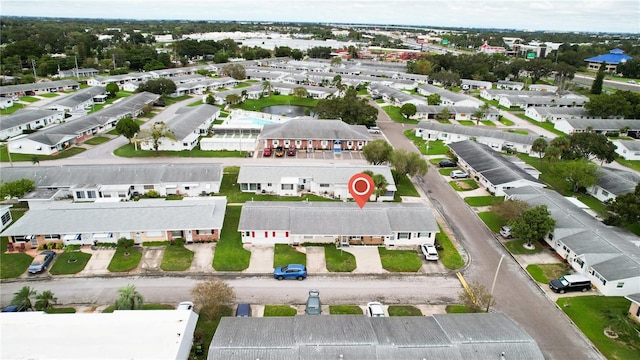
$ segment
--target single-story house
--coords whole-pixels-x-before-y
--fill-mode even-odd
[[[130,200],[133,196],[144,195],[153,190],[160,196],[177,194],[192,197],[219,192],[222,178],[222,165],[218,163],[199,163],[169,164],[147,163],[145,164],[112,164],[45,166],[5,167],[0,174],[0,179],[5,182],[10,182],[22,179],[29,179],[33,181],[37,190],[56,190],[55,198],[64,198],[73,197],[74,201],[83,202],[109,199]]]
[[[582,107],[588,100],[588,98],[568,98],[545,96],[541,96],[501,96],[499,100],[499,105],[509,108],[517,107],[525,110],[529,107]],[[540,92],[540,94],[545,94],[544,92]]]
[[[65,70],[60,70],[58,73],[58,77],[60,78],[79,77],[88,77],[95,76],[99,75],[99,71],[93,68],[75,68],[71,69]]]
[[[573,202],[554,191],[540,188],[527,187],[506,190],[507,198],[515,198],[526,202],[531,206],[546,205],[556,223],[553,232],[547,235],[544,239],[576,272],[586,275],[591,279],[592,283],[604,296],[624,296],[640,292],[640,249],[637,245],[638,237],[627,230],[619,228],[606,226],[592,215],[579,207]]]
[[[416,114],[412,117],[415,119],[434,119],[446,109],[449,111],[450,119],[459,120],[475,120],[473,114],[479,109],[478,107],[460,106],[427,105],[419,104],[416,107]],[[485,116],[480,120],[485,120],[498,121],[500,116],[498,110],[491,106],[487,111]]]
[[[541,188],[547,186],[542,182],[487,145],[481,144],[475,141],[466,140],[464,141],[450,143],[449,146],[454,154],[458,157],[458,164],[463,168],[469,171],[471,177],[474,178],[490,192],[496,196],[501,196],[505,195],[505,190],[515,188],[528,186]]]
[[[10,209],[13,206],[9,205],[0,205],[0,226],[1,224],[0,230],[4,230],[12,221],[12,217]]]
[[[220,108],[212,105],[204,104],[194,107],[183,107],[177,110],[175,114],[165,123],[175,139],[165,137],[159,138],[158,151],[176,151],[191,150],[195,148],[198,143],[198,139],[202,136],[207,135],[211,126],[220,113]],[[153,146],[153,140],[149,138],[140,138],[140,145],[143,150],[155,150]]]
[[[115,103],[108,107],[82,117],[58,125],[45,128],[32,134],[17,136],[9,140],[8,148],[13,153],[40,155],[53,155],[73,145],[78,144],[96,135],[113,129],[119,120],[125,117],[135,117],[142,113],[143,109],[158,99],[159,95],[146,92],[134,94]]]
[[[542,107],[534,106],[525,108],[525,115],[533,120],[540,122],[549,122],[554,123],[560,120],[573,118],[576,119],[583,119],[591,117],[584,107],[552,107],[546,106]]]
[[[10,108],[14,106],[14,101],[12,97],[0,97],[0,109],[6,109]]]
[[[620,156],[626,160],[640,160],[640,140],[613,140],[612,142],[617,146],[616,151]]]
[[[62,121],[65,117],[63,111],[51,110],[29,109],[21,109],[10,115],[0,117],[0,140],[5,140],[9,138],[21,135],[26,131],[27,132],[33,131],[46,126],[50,124]]]
[[[0,96],[4,97],[23,96],[51,93],[74,90],[78,90],[81,86],[78,82],[71,80],[59,80],[55,81],[51,81],[25,84],[14,85],[0,86]]]
[[[104,102],[106,91],[105,87],[101,86],[96,86],[78,90],[80,91],[53,100],[42,107],[42,109],[62,111],[70,113],[79,112],[85,113],[85,109],[90,109],[93,104]]]
[[[567,134],[571,134],[575,132],[584,132],[588,131],[603,134],[610,132],[616,132],[622,135],[627,134],[631,136],[634,134],[640,134],[640,119],[632,119],[628,120],[618,119],[563,119],[558,121],[554,124],[554,128]]]
[[[630,193],[635,191],[635,187],[640,181],[640,176],[633,172],[619,169],[604,167],[599,167],[599,176],[595,185],[591,187],[587,188],[587,192],[602,202],[615,199],[619,195]]]
[[[550,97],[554,97],[558,96],[554,93],[548,92],[530,91],[518,90],[503,89],[497,88],[499,89],[487,89],[481,90],[480,95],[483,98],[489,100],[498,100],[502,97],[508,96],[521,97],[539,96]]]
[[[86,81],[89,86],[105,86],[110,83],[115,83],[122,89],[125,84],[132,82],[142,83],[155,77],[151,72],[139,72],[133,73],[107,76],[96,76]]]
[[[628,312],[631,318],[633,318],[636,322],[640,322],[640,293],[634,293],[636,294],[632,294],[625,296],[625,298],[631,301],[630,307]]]
[[[474,107],[478,107],[483,104],[483,102],[475,98],[460,93],[456,93],[430,84],[424,84],[417,87],[417,92],[422,95],[428,96],[432,94],[436,94],[440,95],[441,101],[441,105],[461,106]]]
[[[515,357],[520,360],[543,360],[544,355],[534,339],[509,317],[501,313],[482,314],[436,314],[429,316],[414,316],[373,318],[361,315],[339,315],[241,318],[235,317],[223,317],[209,346],[208,359],[242,360],[251,359],[283,359],[294,360],[317,359],[363,359],[372,360],[395,359],[507,359]],[[278,332],[277,341],[274,341],[274,330]]]
[[[505,80],[501,80],[496,83],[496,88],[500,90],[507,90],[522,91],[524,88],[524,83],[522,82],[509,81]],[[487,88],[490,89],[492,88]]]
[[[141,359],[174,360],[188,360],[190,356],[198,314],[190,310],[172,310],[118,311],[111,313],[94,312],[84,313],[49,314],[44,312],[26,312],[4,313],[0,317],[0,343],[3,359],[55,359],[106,358],[114,360]],[[69,334],[73,334],[77,342],[73,346],[69,346]],[[109,343],[105,343],[105,339],[110,339]]]
[[[425,140],[441,140],[446,144],[473,139],[478,143],[486,145],[497,152],[507,148],[515,150],[521,153],[530,154],[533,143],[539,136],[520,134],[491,129],[466,126],[455,124],[444,124],[428,121],[421,121],[415,128],[416,136],[421,137]]]
[[[226,210],[226,197],[189,197],[179,201],[167,201],[163,199],[143,199],[139,201],[79,203],[60,201],[30,203],[30,210],[12,225],[2,232],[0,236],[7,236],[12,243],[27,243],[34,249],[46,243],[62,243],[66,245],[93,245],[97,243],[116,243],[121,238],[132,239],[136,245],[151,241],[171,241],[182,237],[187,243],[194,242],[218,241]]]
[[[262,85],[257,84],[247,87],[230,89],[228,90],[220,91],[212,95],[214,99],[214,103],[217,105],[223,105],[227,104],[227,96],[232,94],[240,97],[244,97],[244,99],[258,99],[263,95],[264,91]]]
[[[390,168],[385,165],[360,165],[338,164],[276,164],[270,165],[249,164],[241,166],[237,182],[241,191],[245,192],[274,194],[282,196],[300,196],[308,193],[340,199],[353,199],[347,187],[350,179],[353,175],[369,170],[376,174],[383,175],[387,182],[386,193],[378,197],[377,201],[393,201],[396,188]],[[376,196],[372,193],[370,200],[375,202]]]
[[[605,72],[616,72],[618,65],[625,62],[633,59],[631,56],[624,54],[624,50],[617,48],[610,50],[608,54],[604,54],[589,58],[583,60],[588,63],[587,66],[589,70],[599,70],[602,64],[606,63]]]
[[[484,81],[468,79],[461,79],[462,84],[461,86],[463,90],[489,89],[491,89],[493,84],[489,81]]]
[[[531,91],[550,92],[555,93],[559,90],[557,86],[542,84],[532,84],[527,88]]]
[[[362,209],[354,202],[291,202],[254,201],[243,204],[238,227],[243,243],[264,244],[281,243],[285,244],[312,243],[328,243],[342,246],[357,245],[377,245],[405,247],[414,247],[423,243],[434,244],[435,236],[439,229],[432,209],[420,203],[368,202]]]
[[[422,105],[427,106],[427,99],[425,98],[417,97],[406,92],[386,85],[378,84],[370,84],[367,89],[370,94],[382,96],[382,97],[385,102],[399,106],[409,103],[411,103],[417,106]]]
[[[264,147],[273,147],[282,146],[286,147],[293,146],[297,149],[304,149],[310,152],[317,150],[333,151],[336,153],[353,150],[360,151],[372,138],[366,127],[362,125],[349,125],[340,120],[320,120],[313,118],[303,117],[299,117],[280,124],[265,124],[257,140],[262,143]]]

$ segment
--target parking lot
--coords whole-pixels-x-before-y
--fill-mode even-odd
[[[292,160],[297,159],[310,159],[333,160],[364,160],[364,158],[361,151],[343,151],[340,153],[336,153],[331,150],[316,150],[312,152],[302,151],[296,151],[295,155],[286,155],[281,157],[277,157],[273,154],[269,157],[274,158],[279,158],[285,161],[288,159]],[[263,150],[260,150],[255,153],[255,157],[259,158],[263,158]]]

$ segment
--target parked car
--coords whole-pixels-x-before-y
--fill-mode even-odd
[[[443,160],[442,160],[438,163],[439,167],[456,167],[457,165],[458,164],[454,161],[449,159],[445,159]]]
[[[296,148],[293,146],[289,146],[287,150],[287,156],[295,156],[296,154]]]
[[[280,280],[287,279],[291,279],[304,280],[307,276],[307,270],[305,266],[300,264],[290,264],[282,267],[278,267],[274,269],[274,275],[273,273],[274,278]]]
[[[36,274],[45,271],[52,261],[55,256],[55,252],[49,250],[45,250],[47,251],[43,251],[34,258],[31,264],[28,268],[28,272],[32,274]]]
[[[367,315],[370,317],[386,317],[383,305],[379,302],[369,302],[367,305]]]
[[[372,98],[373,100],[377,100],[382,99],[382,96],[380,95],[373,95]]]
[[[285,152],[283,147],[279,146],[275,148],[275,152],[274,152],[276,157],[280,157],[284,156]]]
[[[164,107],[167,105],[164,102],[160,101],[155,101],[154,103],[153,101],[153,106],[160,107]]]
[[[194,306],[193,302],[187,301],[183,302],[182,302],[177,306],[177,310],[193,310]]]
[[[237,307],[235,315],[237,317],[251,317],[252,312],[250,304],[246,303],[239,303]]]
[[[381,129],[378,127],[371,127],[368,129],[369,133],[375,134],[379,134],[381,133]]]
[[[451,170],[450,176],[452,179],[463,178],[467,178],[469,177],[469,173],[461,170],[453,170],[452,172]]]
[[[500,229],[500,235],[507,239],[508,239],[512,238],[511,229],[511,227],[509,226],[502,226]]]
[[[584,275],[578,274],[576,275],[566,275],[558,279],[551,280],[549,285],[552,290],[557,293],[563,294],[568,291],[580,291],[585,292],[591,289],[592,285],[590,279]]]
[[[421,251],[425,257],[426,260],[431,261],[435,261],[439,260],[439,256],[437,250],[435,246],[430,244],[422,244],[420,245]]]
[[[270,157],[272,153],[272,149],[268,147],[265,147],[263,151],[263,156],[266,157]]]
[[[28,310],[20,305],[10,305],[2,309],[2,312],[26,312],[24,311]]]
[[[319,296],[319,291],[317,290],[311,290],[310,289],[308,298],[305,309],[305,314],[310,315],[320,315],[322,311],[321,306],[321,302]]]

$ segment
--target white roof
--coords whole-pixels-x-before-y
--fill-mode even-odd
[[[113,359],[187,359],[188,353],[184,354],[184,347],[190,350],[198,315],[192,311],[176,310],[146,310],[144,311],[116,311],[112,313],[47,314],[43,312],[29,312],[1,313],[0,318],[0,357],[4,359],[85,359],[90,358]]]

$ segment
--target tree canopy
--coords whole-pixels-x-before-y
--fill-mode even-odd
[[[553,171],[566,179],[572,186],[572,192],[577,193],[582,188],[586,188],[592,186],[597,182],[599,175],[598,166],[590,161],[585,159],[563,162],[561,166],[553,168]]]
[[[155,94],[164,95],[169,95],[175,93],[177,88],[174,82],[167,78],[160,78],[156,79],[152,79],[148,80],[139,86],[138,91],[141,92],[147,91]]]
[[[428,163],[420,154],[402,149],[395,149],[391,154],[389,160],[392,166],[396,171],[396,177],[395,181],[398,182],[401,176],[407,175],[411,177],[417,175],[424,176],[428,170]]]
[[[417,109],[415,104],[409,103],[404,103],[399,111],[408,119],[417,113]]]
[[[208,320],[212,320],[216,318],[220,310],[223,306],[228,305],[235,300],[235,293],[232,287],[222,280],[215,279],[211,279],[196,285],[191,291],[194,301],[194,305],[200,316],[201,316]]]
[[[351,87],[346,90],[344,97],[334,97],[319,100],[313,111],[317,114],[319,119],[339,119],[348,124],[355,125],[364,125],[368,127],[375,126],[378,112],[376,108],[368,104],[367,100],[362,98],[358,98],[356,89]]]
[[[608,140],[608,138],[604,135],[591,132],[577,132],[569,135],[570,145],[570,150],[580,157],[587,159],[595,158],[603,162],[609,163],[615,160],[616,156],[616,151],[617,146]]]
[[[136,121],[130,117],[126,117],[121,119],[120,119],[116,125],[116,131],[120,134],[129,140],[129,143],[131,143],[131,139],[140,131],[140,127]]]
[[[371,142],[364,146],[362,151],[363,155],[367,161],[373,165],[380,165],[386,163],[391,155],[393,151],[393,147],[389,143],[384,140],[379,139]]]
[[[607,209],[612,213],[606,220],[606,223],[617,225],[628,225],[640,222],[640,184],[637,184],[634,191],[626,194],[618,195],[614,200],[610,200],[606,202]]]
[[[9,182],[2,182],[2,185],[0,187],[0,198],[4,199],[8,197],[11,198],[21,198],[27,193],[35,189],[35,185],[34,181],[30,179],[25,178]]]
[[[530,246],[533,240],[542,240],[548,233],[552,232],[556,223],[551,214],[545,205],[540,205],[526,210],[517,218],[510,223],[511,227],[511,233],[513,237],[527,241]]]

